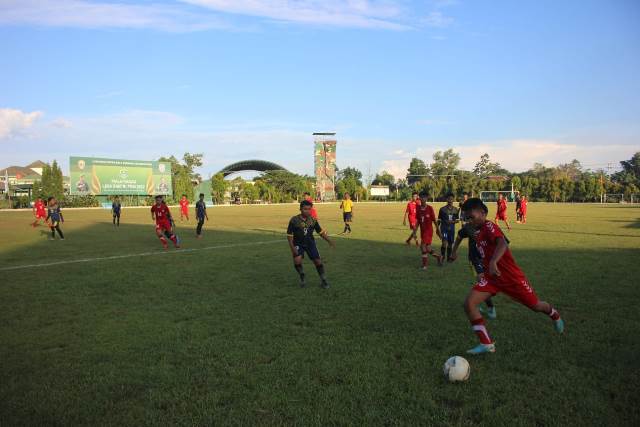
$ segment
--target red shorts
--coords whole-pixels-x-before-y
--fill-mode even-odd
[[[496,212],[496,219],[499,220],[506,221],[507,219],[506,211]]]
[[[46,212],[36,212],[36,219],[46,219]]]
[[[412,218],[410,217],[408,218],[409,222],[409,227],[411,230],[415,230],[417,226],[417,218]]]
[[[182,208],[181,211],[182,214],[184,215],[188,215],[188,208]]]
[[[433,231],[432,229],[429,229],[425,230],[421,230],[421,240],[422,244],[429,245],[432,243]]]
[[[504,293],[513,299],[530,308],[536,305],[539,301],[539,300],[535,292],[528,283],[527,279],[523,277],[524,278],[514,278],[512,281],[507,279],[507,283],[497,283],[490,279],[484,278],[475,284],[472,289],[481,292],[488,292],[495,296],[498,293]],[[505,277],[501,277],[501,281],[505,281]]]
[[[156,222],[156,230],[159,231],[171,231],[171,223],[167,220],[164,221]]]

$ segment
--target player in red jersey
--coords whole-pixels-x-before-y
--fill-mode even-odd
[[[415,239],[416,246],[420,246],[417,236],[417,230],[418,226],[417,219],[417,210],[421,203],[417,192],[413,192],[411,200],[408,203],[404,212],[403,225],[406,226],[408,218],[409,222],[409,226],[411,230],[411,233],[406,241],[406,245],[411,245],[411,241]]]
[[[308,201],[312,203],[310,214],[313,219],[317,220],[318,218],[317,212],[313,204],[314,201],[310,194],[311,193],[305,192],[303,195],[304,200]]]
[[[155,197],[155,203],[151,208],[151,214],[152,220],[155,220],[156,224],[156,233],[163,245],[164,249],[168,249],[167,237],[173,242],[175,247],[179,249],[180,245],[177,237],[172,230],[172,218],[168,207],[164,201],[162,196],[159,195]]]
[[[564,323],[559,314],[550,303],[539,300],[524,274],[515,261],[508,247],[508,241],[500,229],[498,225],[487,220],[488,207],[478,198],[470,198],[464,205],[464,210],[468,213],[470,221],[477,230],[476,238],[476,246],[483,262],[484,275],[473,287],[467,296],[464,305],[465,311],[480,342],[480,344],[467,352],[471,354],[478,354],[495,352],[495,345],[492,341],[485,326],[483,318],[478,308],[481,303],[500,292],[504,293],[516,301],[536,312],[544,313],[550,317],[557,332],[561,334],[564,330]]]
[[[526,222],[527,209],[528,201],[525,195],[523,195],[521,199],[521,206],[520,210],[521,222],[523,224],[527,223]]]
[[[37,198],[33,206],[33,213],[36,220],[31,224],[33,228],[39,225],[38,222],[40,221],[44,224],[46,217],[47,217],[46,206],[44,202],[41,198]]]
[[[442,266],[443,257],[439,254],[435,253],[431,246],[434,227],[439,238],[442,238],[440,232],[439,227],[437,227],[437,218],[435,213],[433,207],[427,204],[428,193],[424,191],[420,193],[420,204],[417,210],[417,221],[420,227],[421,235],[422,268],[427,269],[429,254],[438,259],[438,265]]]
[[[499,194],[497,204],[497,210],[494,222],[497,226],[499,220],[504,221],[506,225],[508,230],[510,230],[510,226],[507,217],[507,201],[500,192]]]
[[[189,212],[189,201],[186,196],[187,195],[183,194],[179,202],[180,208],[180,220],[182,221],[184,217],[188,222],[189,220],[189,215],[188,210]]]

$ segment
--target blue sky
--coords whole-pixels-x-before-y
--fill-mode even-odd
[[[470,169],[484,151],[511,170],[527,170],[535,161],[551,165],[577,158],[592,167],[629,158],[640,146],[640,1],[535,1],[275,0],[106,1],[102,0],[0,0],[0,166],[56,159],[66,166],[70,155],[147,159],[188,151],[205,153],[204,176],[232,162],[249,158],[272,160],[298,173],[312,173],[312,131],[337,131],[339,167],[350,165],[374,173],[385,168],[400,177],[413,155],[429,161],[434,151],[452,147],[462,154],[462,166]]]

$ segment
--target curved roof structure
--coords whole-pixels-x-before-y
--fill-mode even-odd
[[[229,175],[237,172],[248,171],[258,171],[262,172],[279,170],[286,171],[286,169],[279,165],[272,162],[260,160],[246,160],[238,162],[229,165],[225,167],[217,173],[222,173],[225,177]]]

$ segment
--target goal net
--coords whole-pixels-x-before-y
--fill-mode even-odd
[[[484,202],[495,202],[498,200],[499,194],[502,194],[505,199],[510,202],[513,202],[518,192],[504,191],[480,191],[480,199]]]
[[[603,198],[603,202],[606,203],[624,203],[624,196],[623,194],[613,193],[607,193],[609,194],[604,194]]]

